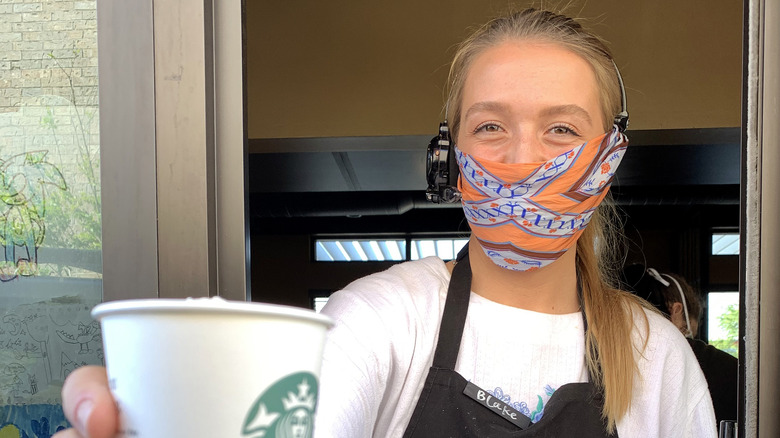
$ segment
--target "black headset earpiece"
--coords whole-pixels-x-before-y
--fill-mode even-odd
[[[446,120],[439,125],[439,134],[430,141],[427,151],[426,174],[428,185],[426,196],[429,201],[436,203],[451,203],[460,201],[461,195],[457,188],[457,183],[459,172],[454,150],[454,144],[451,140],[449,128]],[[618,79],[621,95],[621,111],[614,118],[614,123],[618,128],[620,132],[625,132],[629,123],[626,95],[622,77],[616,64],[612,60]]]
[[[426,167],[428,187],[426,191],[426,196],[429,201],[436,203],[451,203],[460,201],[461,195],[457,188],[458,172],[459,172],[454,150],[454,144],[451,140],[448,124],[446,120],[440,123],[438,136],[431,139],[427,151]]]

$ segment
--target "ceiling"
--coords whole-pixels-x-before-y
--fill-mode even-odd
[[[248,183],[250,198],[250,215],[255,220],[320,218],[312,224],[322,223],[323,218],[353,218],[371,216],[382,217],[399,224],[403,215],[430,217],[453,215],[459,218],[458,205],[435,205],[424,200],[426,147],[430,138],[421,136],[388,136],[382,137],[311,138],[249,140]],[[711,128],[704,129],[629,131],[630,147],[621,164],[612,187],[612,194],[619,206],[738,205],[740,173],[740,128]],[[252,150],[269,150],[273,152],[257,153]]]

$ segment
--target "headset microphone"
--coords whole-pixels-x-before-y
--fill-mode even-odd
[[[446,120],[439,125],[439,134],[430,141],[427,151],[427,158],[426,163],[428,187],[426,191],[426,196],[429,201],[436,203],[450,203],[459,202],[461,198],[461,194],[457,188],[457,183],[459,170],[454,150],[454,144],[451,140],[448,124]]]

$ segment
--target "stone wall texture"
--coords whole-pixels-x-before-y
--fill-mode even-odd
[[[45,0],[41,1],[19,0],[1,0],[0,5],[0,112],[14,112],[27,98],[45,95],[61,96],[71,101],[75,94],[78,105],[95,105],[97,93],[97,36],[96,1]]]
[[[71,195],[99,191],[99,152],[97,36],[96,1],[50,0],[0,0],[0,161],[9,163],[22,154],[33,152],[38,156],[45,152],[45,161],[55,166],[61,173]],[[46,188],[51,193],[55,189],[51,186]]]

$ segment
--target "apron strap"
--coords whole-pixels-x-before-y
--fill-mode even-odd
[[[433,362],[434,367],[449,369],[454,369],[459,351],[470,299],[472,276],[468,254],[468,242],[458,253],[449,284],[435,352]]]

